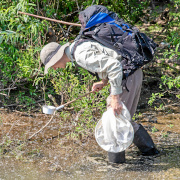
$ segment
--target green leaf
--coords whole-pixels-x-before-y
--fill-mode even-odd
[[[26,4],[32,6],[36,6],[36,4],[30,3]]]
[[[178,52],[179,46],[180,44],[177,44],[175,51],[176,52]]]

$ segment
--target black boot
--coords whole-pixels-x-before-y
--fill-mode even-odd
[[[158,154],[159,154],[159,152],[156,148],[153,142],[153,141],[148,133],[141,124],[140,125],[139,129],[135,132],[134,137],[133,143],[137,146],[140,151],[141,151],[142,155],[147,156]]]
[[[109,162],[114,163],[124,163],[125,161],[125,151],[121,151],[123,152],[116,153],[108,152],[108,158]]]

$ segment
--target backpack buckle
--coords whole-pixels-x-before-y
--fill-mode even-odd
[[[121,50],[123,50],[123,46],[120,42],[116,42],[113,46],[118,49]]]
[[[124,46],[119,42],[117,42],[113,45],[117,48],[122,48]]]
[[[118,48],[119,46],[117,42],[114,44],[114,47]]]
[[[97,26],[94,30],[94,33],[97,34],[100,30],[99,26],[98,28]]]

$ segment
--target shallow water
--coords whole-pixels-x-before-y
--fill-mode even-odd
[[[74,131],[74,126],[70,120],[65,121],[57,116],[54,119],[52,123],[30,141],[24,141],[45,124],[51,116],[38,114],[28,115],[24,113],[14,112],[9,113],[4,110],[0,110],[1,123],[0,124],[0,143],[4,142],[3,146],[0,147],[1,152],[0,161],[0,180],[23,179],[28,180],[41,179],[45,180],[48,179],[95,179],[147,179],[180,179],[180,144],[179,140],[180,134],[180,130],[179,126],[180,118],[179,109],[170,114],[165,114],[161,113],[155,114],[149,112],[142,115],[139,120],[145,127],[152,136],[153,139],[158,148],[162,152],[158,155],[153,157],[144,157],[140,155],[138,149],[132,144],[126,152],[126,163],[122,164],[110,164],[107,160],[107,153],[98,146],[94,138],[94,133],[89,133],[87,136],[83,135],[73,138],[68,134]]]

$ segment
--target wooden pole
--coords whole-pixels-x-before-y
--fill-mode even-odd
[[[64,24],[69,25],[77,26],[81,27],[81,24],[76,23],[72,23],[63,21],[50,18],[45,17],[32,14],[19,11],[18,10],[18,14],[22,14],[34,17],[46,20],[50,21],[54,21],[55,22]]]
[[[65,106],[70,104],[83,97],[84,97],[93,92],[94,91],[91,91],[75,99],[64,104],[63,105]]]

